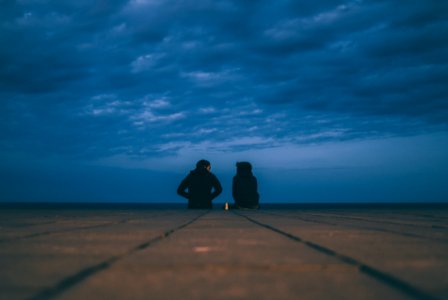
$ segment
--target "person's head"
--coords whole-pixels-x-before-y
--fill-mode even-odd
[[[248,162],[237,162],[236,165],[237,170],[237,174],[241,175],[248,174],[252,174],[252,165]]]
[[[196,169],[199,170],[205,170],[210,171],[211,167],[211,165],[209,161],[202,159],[203,160],[199,160],[196,164]]]

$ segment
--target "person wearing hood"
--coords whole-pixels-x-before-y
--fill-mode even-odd
[[[256,177],[252,173],[252,165],[248,162],[237,162],[236,166],[237,168],[237,174],[233,177],[232,194],[235,201],[234,208],[238,208],[259,209],[259,194],[257,190],[257,181]]]
[[[218,179],[211,171],[211,165],[209,161],[205,160],[199,160],[196,165],[196,169],[191,171],[182,181],[177,189],[177,193],[188,200],[188,208],[193,209],[212,209],[212,200],[222,193],[222,187]]]

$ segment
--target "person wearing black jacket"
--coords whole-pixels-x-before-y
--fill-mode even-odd
[[[188,199],[188,208],[193,209],[212,209],[212,200],[222,193],[222,186],[217,178],[211,171],[211,165],[209,161],[205,160],[199,160],[196,165],[196,169],[191,171],[182,181],[178,187],[177,192],[179,195]]]
[[[259,209],[259,195],[257,189],[257,181],[256,177],[252,173],[252,165],[248,162],[237,162],[236,166],[237,168],[237,174],[233,177],[232,194],[235,201],[234,208],[240,208]]]

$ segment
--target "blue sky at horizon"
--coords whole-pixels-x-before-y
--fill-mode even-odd
[[[201,0],[194,1],[154,0],[82,1],[18,0],[1,2],[0,20],[0,144],[1,201],[150,201],[184,201],[174,194],[177,185],[200,158],[208,158],[225,188],[219,201],[230,201],[230,184],[236,161],[248,160],[253,163],[263,202],[448,201],[448,115],[448,4],[441,1],[361,1],[259,1]]]

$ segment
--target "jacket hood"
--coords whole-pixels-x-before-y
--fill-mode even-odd
[[[239,169],[237,172],[236,176],[243,177],[252,177],[253,175],[253,174],[251,170],[243,169]]]
[[[197,175],[205,176],[208,172],[209,173],[206,169],[193,169],[195,170],[191,170],[190,173],[190,174]]]

